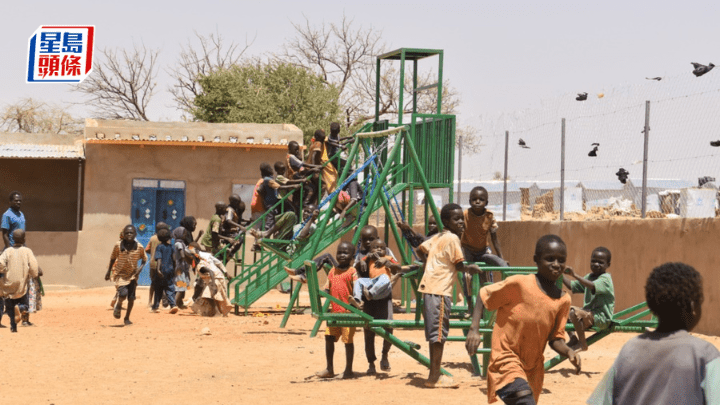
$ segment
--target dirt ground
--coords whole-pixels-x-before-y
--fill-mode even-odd
[[[150,313],[146,306],[148,289],[138,289],[139,297],[131,318],[134,324],[127,327],[113,317],[109,304],[115,289],[109,287],[74,291],[51,291],[44,297],[43,310],[31,317],[36,327],[19,327],[19,333],[11,334],[8,328],[0,329],[0,397],[5,404],[114,404],[149,403],[158,404],[327,403],[392,404],[453,402],[487,404],[485,379],[472,376],[463,343],[451,342],[446,345],[443,364],[461,386],[453,390],[430,390],[421,387],[428,370],[395,348],[390,352],[391,372],[367,376],[362,333],[356,334],[354,369],[359,375],[353,380],[319,380],[313,374],[324,368],[324,339],[321,332],[316,338],[308,337],[315,320],[309,315],[293,315],[285,329],[278,328],[289,296],[273,290],[256,305],[249,316],[202,318],[185,311],[172,315],[166,312]],[[614,334],[594,345],[583,356],[583,373],[574,376],[570,364],[564,363],[546,374],[541,404],[581,404],[586,400],[623,345],[634,334]],[[422,344],[421,353],[428,354],[422,331],[396,331],[397,336]],[[338,343],[335,356],[336,372],[344,368],[344,346]],[[719,347],[720,338],[700,336]],[[210,335],[202,335],[203,328],[209,328]],[[379,337],[376,343],[378,354],[381,346]],[[5,316],[2,324],[9,325]],[[307,296],[300,302],[308,303]]]

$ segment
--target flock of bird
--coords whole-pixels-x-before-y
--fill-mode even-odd
[[[691,62],[694,68],[692,72],[696,77],[702,76],[711,71],[716,66],[712,63],[705,65],[699,63]],[[630,173],[622,167],[616,174],[621,183],[625,184]],[[598,148],[600,144],[598,143],[591,143],[592,150],[588,154],[589,157],[597,157]],[[576,99],[578,101],[583,101],[587,100],[588,95],[587,91],[582,93],[578,93]],[[522,138],[519,138],[518,144],[521,148],[530,149],[530,148]],[[710,141],[710,145],[713,147],[720,147],[720,140],[715,141]],[[646,77],[647,80],[661,81],[664,77]],[[603,93],[598,94],[598,98],[604,97]]]

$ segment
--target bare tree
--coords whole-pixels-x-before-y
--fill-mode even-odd
[[[276,60],[310,69],[321,76],[326,83],[335,85],[340,90],[340,103],[343,109],[347,127],[352,127],[374,118],[374,110],[376,74],[376,57],[386,51],[385,45],[381,43],[381,32],[371,29],[354,28],[352,20],[344,16],[338,24],[312,26],[306,17],[304,24],[293,24],[296,36],[283,45],[283,51],[273,56]],[[397,114],[401,110],[409,114],[412,104],[412,80],[406,80],[404,106],[398,106],[399,86],[399,71],[396,67],[383,65],[381,79],[380,116]],[[442,111],[451,115],[460,103],[457,91],[444,80]],[[437,92],[429,89],[418,94],[418,112],[436,112]],[[425,73],[418,78],[418,88],[437,81],[432,73]]]
[[[481,143],[482,137],[476,127],[468,125],[465,126],[456,128],[456,147],[462,150],[462,154],[475,154],[480,152],[482,146],[485,146]]]
[[[190,114],[196,107],[194,101],[196,96],[202,93],[202,89],[198,82],[198,78],[239,64],[244,53],[253,44],[255,37],[249,42],[246,36],[244,48],[233,41],[226,45],[223,37],[217,32],[206,37],[195,32],[196,36],[200,43],[199,49],[194,48],[189,39],[187,45],[183,45],[175,66],[169,68],[168,73],[176,81],[168,89],[177,105],[178,109]]]
[[[124,49],[120,51],[107,48],[101,51],[105,60],[101,63],[96,64],[93,73],[84,81],[77,86],[74,90],[89,96],[89,104],[93,105],[96,111],[102,118],[117,119],[128,119],[149,121],[147,114],[147,107],[153,95],[156,84],[157,68],[156,63],[160,50],[148,49],[143,45],[138,48],[137,44],[131,52]]]
[[[15,103],[5,106],[0,112],[0,130],[7,132],[38,133],[73,134],[77,134],[82,133],[83,127],[82,121],[72,117],[67,108],[35,100],[31,98],[24,98]]]

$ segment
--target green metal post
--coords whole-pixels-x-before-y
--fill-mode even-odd
[[[286,310],[280,325],[280,328],[284,328],[286,325],[293,308],[293,303],[298,299],[300,291],[302,287],[302,283],[298,283],[295,288],[291,296],[289,304]]]
[[[444,51],[440,51],[438,55],[439,59],[438,76],[438,86],[437,109],[437,114],[442,114],[442,101],[443,79],[443,55]]]
[[[409,147],[410,155],[416,167],[416,172],[419,177],[425,193],[425,201],[430,204],[430,207],[436,219],[439,229],[442,229],[442,224],[439,212],[433,201],[431,193],[422,167],[420,161],[416,152],[414,143],[409,135],[406,132],[404,135],[406,143],[408,143]]]
[[[429,368],[430,366],[430,360],[426,357],[421,354],[409,345],[383,329],[378,327],[375,327],[371,329],[378,335],[382,337],[387,340],[414,359]],[[441,373],[448,376],[453,376],[442,367],[440,368]]]
[[[381,63],[380,58],[377,58],[376,67],[376,84],[375,115],[375,121],[377,122],[379,119],[379,111],[380,97],[381,75],[380,71]]]
[[[406,57],[405,49],[401,49],[401,54],[400,79],[399,92],[398,115],[398,124],[402,124],[404,105],[404,83],[405,61],[405,55]]]

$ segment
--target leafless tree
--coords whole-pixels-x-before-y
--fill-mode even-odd
[[[285,43],[281,52],[272,56],[277,60],[310,69],[321,76],[326,83],[335,85],[340,90],[340,103],[343,108],[347,127],[352,127],[374,118],[375,109],[376,57],[384,53],[387,49],[381,41],[381,31],[353,27],[353,20],[344,16],[340,22],[327,25],[313,26],[306,17],[304,24],[293,24],[295,31],[295,37]],[[386,62],[382,66],[381,79],[380,116],[398,114],[402,107],[398,106],[399,84],[399,70]],[[418,94],[418,112],[432,113],[436,111],[437,91],[429,89]],[[455,111],[459,102],[457,91],[444,81],[442,111],[451,114]],[[412,100],[412,81],[405,80],[405,97],[402,108],[403,112],[411,112]],[[425,73],[418,78],[418,88],[437,81],[432,73]]]
[[[7,132],[36,133],[77,134],[82,133],[83,127],[82,121],[74,118],[70,114],[67,107],[63,107],[49,104],[29,98],[24,98],[15,103],[6,105],[0,112],[0,130]]]
[[[246,36],[245,45],[241,48],[239,44],[232,41],[226,45],[223,37],[217,32],[208,36],[204,36],[194,32],[200,44],[199,49],[195,48],[188,39],[188,44],[182,46],[181,52],[175,65],[168,69],[168,74],[176,81],[168,89],[177,105],[178,109],[190,114],[195,107],[194,100],[202,91],[201,87],[198,82],[198,77],[213,73],[217,71],[229,68],[240,63],[245,52],[253,43],[255,39],[249,40]]]
[[[465,126],[456,128],[456,147],[461,148],[464,155],[471,155],[480,152],[482,146],[485,146],[481,143],[482,137],[476,127],[468,125]]]
[[[140,46],[135,45],[132,51],[105,48],[101,53],[105,60],[97,64],[89,77],[77,86],[74,90],[89,96],[88,104],[93,106],[100,117],[112,119],[128,119],[149,121],[147,114],[147,107],[153,95],[156,85],[155,78],[158,72],[156,64],[160,50],[147,49],[144,45]]]

